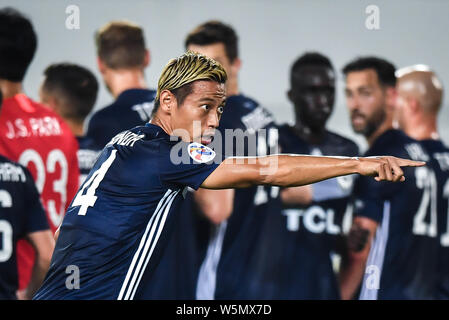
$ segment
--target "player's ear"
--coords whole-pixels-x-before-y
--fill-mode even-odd
[[[387,108],[392,109],[393,109],[396,104],[397,95],[397,91],[395,87],[389,87],[391,86],[387,87],[385,92],[386,94],[386,102]]]
[[[145,51],[145,53],[143,67],[145,68],[150,64],[151,58],[150,52],[147,48]]]
[[[51,95],[47,95],[46,94],[45,99],[41,99],[42,101],[41,102],[54,111],[59,114],[60,114],[59,105],[59,99],[56,97]]]
[[[97,65],[99,70],[101,74],[105,74],[107,68],[106,67],[103,61],[98,57],[97,58]]]
[[[237,75],[241,67],[241,64],[242,62],[240,58],[236,57],[232,63],[231,64],[231,69],[233,74]]]
[[[287,96],[290,102],[293,102],[293,93],[291,89],[290,88],[287,92]]]
[[[166,113],[170,114],[174,107],[176,107],[176,99],[172,92],[169,90],[162,90],[160,94],[160,108]]]
[[[407,103],[409,107],[411,112],[414,114],[419,112],[420,108],[419,101],[417,99],[413,97],[409,97],[408,99],[407,97]]]

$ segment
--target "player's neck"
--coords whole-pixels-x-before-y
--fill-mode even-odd
[[[157,111],[156,113],[152,118],[150,121],[151,124],[156,125],[162,128],[164,132],[168,134],[169,135],[171,135],[173,131],[171,127],[168,122],[163,120],[158,114]]]
[[[440,138],[438,133],[436,117],[429,117],[425,119],[420,119],[414,123],[410,123],[407,129],[408,130],[404,130],[407,135],[416,140],[426,140],[430,139],[437,140]]]
[[[227,97],[232,96],[238,95],[240,94],[239,89],[237,78],[229,78],[226,84],[226,93]]]
[[[114,98],[116,98],[124,91],[130,89],[143,89],[148,88],[142,70],[138,69],[132,70],[121,70],[111,71],[111,69],[105,77],[105,81],[109,89]]]
[[[313,128],[304,124],[300,119],[297,119],[297,120],[293,128],[298,136],[310,144],[320,144],[324,140],[326,133],[326,129],[324,126],[320,128]]]
[[[3,99],[11,98],[12,97],[16,95],[16,94],[23,93],[23,89],[22,82],[13,82],[8,80],[0,79],[0,89],[3,95]]]
[[[389,119],[383,122],[369,137],[366,137],[367,141],[369,146],[372,146],[378,137],[387,131],[394,128],[391,120]]]
[[[80,137],[84,136],[85,132],[84,131],[84,127],[83,123],[80,123],[73,121],[65,119],[64,119],[71,131],[75,137]]]

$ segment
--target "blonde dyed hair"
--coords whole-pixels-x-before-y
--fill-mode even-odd
[[[182,55],[169,61],[167,65],[164,68],[159,79],[158,84],[157,92],[155,100],[155,110],[159,105],[160,94],[164,90],[168,90],[172,91],[186,85],[198,80],[208,80],[215,81],[219,83],[225,83],[227,79],[227,74],[221,64],[214,60],[198,53],[188,51]]]

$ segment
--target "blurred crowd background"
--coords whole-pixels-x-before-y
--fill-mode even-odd
[[[275,114],[277,122],[282,123],[294,118],[287,96],[290,68],[294,60],[306,51],[316,51],[329,56],[337,72],[337,87],[335,108],[327,127],[352,139],[364,150],[367,146],[362,136],[354,134],[351,128],[344,98],[344,78],[340,70],[346,63],[357,56],[373,55],[385,58],[399,68],[420,63],[429,65],[438,74],[444,85],[449,83],[449,43],[447,39],[449,2],[444,0],[364,1],[334,1],[330,0],[310,1],[286,0],[281,1],[263,0],[237,0],[221,1],[199,0],[192,1],[176,0],[167,1],[157,0],[110,1],[96,0],[59,1],[45,0],[39,1],[17,0],[12,2],[2,0],[0,4],[13,6],[31,18],[38,36],[38,48],[24,82],[25,91],[29,96],[38,100],[38,90],[45,67],[53,63],[67,61],[85,66],[101,79],[96,63],[94,32],[109,21],[127,19],[142,26],[151,56],[150,66],[145,70],[149,88],[156,88],[160,72],[168,60],[184,52],[184,40],[190,30],[207,20],[216,19],[232,25],[239,37],[239,53],[242,63],[239,80],[242,93],[255,98],[264,106]],[[449,144],[449,124],[443,119],[449,119],[449,97],[445,94],[439,122],[439,127],[442,140]],[[79,7],[80,21],[79,29],[67,29],[66,21],[70,14],[65,11],[70,4]],[[379,9],[379,29],[368,29],[365,25],[371,14],[365,11],[369,5],[376,5]],[[111,97],[104,86],[100,85],[95,111],[111,103]]]

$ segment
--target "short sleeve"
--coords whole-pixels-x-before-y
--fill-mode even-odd
[[[179,142],[173,145],[161,145],[159,165],[159,175],[161,183],[167,185],[188,186],[196,190],[200,187],[203,182],[220,164],[223,160],[223,156],[216,153],[208,147],[198,143],[191,143]]]
[[[45,230],[50,230],[45,211],[40,200],[39,194],[37,190],[31,175],[26,170],[26,183],[24,184],[23,197],[24,195],[25,205],[23,214],[24,228],[24,234],[28,234],[33,232]]]
[[[360,216],[369,218],[379,223],[383,220],[383,204],[385,200],[383,196],[383,192],[382,188],[385,187],[385,182],[379,182],[375,181],[373,177],[367,177],[361,176],[356,179],[353,191],[353,200],[354,216]]]

